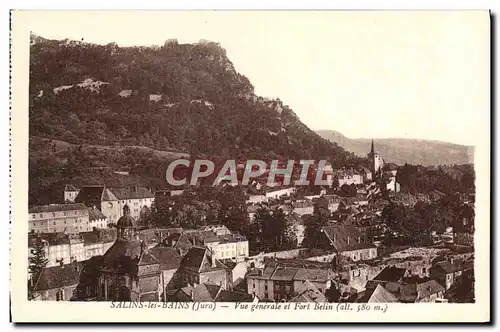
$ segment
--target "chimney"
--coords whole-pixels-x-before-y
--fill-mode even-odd
[[[62,258],[61,260],[59,260],[60,267],[63,267],[64,263]]]

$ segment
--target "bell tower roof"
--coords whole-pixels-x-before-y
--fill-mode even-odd
[[[374,141],[372,138],[371,145],[371,151],[370,152],[372,155],[375,154],[374,145]]]

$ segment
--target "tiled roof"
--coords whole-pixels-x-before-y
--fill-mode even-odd
[[[148,265],[157,264],[161,263],[150,253],[149,252],[142,254],[142,255],[138,263],[138,265]]]
[[[91,232],[93,231],[89,232],[84,232],[80,233],[81,238],[82,237],[84,241],[84,245],[88,245],[102,243],[102,241],[98,233],[96,232]]]
[[[404,268],[400,268],[392,266],[388,266],[383,269],[377,276],[373,278],[373,280],[382,281],[390,281],[395,282],[400,281],[402,280],[406,273],[406,269]]]
[[[233,291],[221,289],[215,299],[215,302],[251,302],[253,301],[253,297],[249,294],[244,292]]]
[[[69,235],[61,232],[57,233],[44,233],[32,234],[28,234],[28,244],[29,248],[33,248],[34,247],[37,240],[40,239],[48,242],[48,244],[52,246],[59,245],[69,244],[70,243],[70,239]]]
[[[295,268],[283,268],[279,267],[277,268],[276,268],[271,278],[272,280],[287,281],[292,281],[299,269]]]
[[[179,299],[184,301],[205,302],[213,302],[220,290],[220,287],[216,285],[202,284],[199,284],[182,288],[177,291],[170,297],[169,301],[175,300]]]
[[[150,293],[142,295],[141,294],[140,301],[149,302],[158,302],[159,299],[158,296],[157,292],[153,292],[155,293]]]
[[[175,248],[179,248],[180,250],[187,251],[194,246],[193,241],[186,233],[178,234],[173,233],[175,234],[171,234],[168,238],[170,240],[174,240],[176,241],[174,247]]]
[[[321,269],[299,269],[295,275],[293,280],[299,280],[304,281],[308,280],[312,282],[325,282],[329,280],[329,276],[328,271]]]
[[[203,269],[202,263],[203,264],[207,249],[202,247],[192,246],[187,253],[183,258],[181,262],[181,266],[182,268],[186,268],[199,272]]]
[[[103,219],[107,219],[106,218],[102,212],[96,208],[92,207],[90,208],[89,209],[89,220],[91,221]]]
[[[255,279],[268,280],[291,281],[295,280],[298,281],[304,281],[308,280],[312,282],[325,282],[331,278],[328,270],[308,267],[296,267],[279,264],[270,263],[262,270],[257,269],[250,272],[246,275]]]
[[[119,200],[114,193],[109,190],[108,188],[104,188],[103,193],[102,191],[101,201],[115,201]]]
[[[306,302],[321,303],[328,302],[326,297],[321,293],[317,287],[312,284],[309,280],[306,280],[295,292],[296,295],[288,302]]]
[[[51,212],[68,211],[83,210],[87,210],[87,208],[85,205],[76,203],[77,204],[55,204],[39,206],[35,206],[29,209],[29,213],[38,213]]]
[[[87,204],[85,205],[91,206],[97,204],[101,201],[102,195],[104,188],[104,186],[83,186],[75,199],[75,202],[80,203]]]
[[[223,244],[226,243],[234,243],[247,241],[246,237],[242,235],[236,234],[232,234],[230,235],[222,235],[218,236],[219,243]]]
[[[74,263],[68,264],[62,266],[58,266],[48,267],[43,268],[37,281],[35,286],[35,290],[39,291],[59,288],[76,285],[79,283],[80,274],[82,270],[83,262],[78,262]]]
[[[419,284],[416,285],[417,289],[418,297],[419,300],[430,296],[437,293],[446,291],[445,290],[445,288],[439,284],[439,283],[434,280],[429,280],[429,281]]]
[[[267,265],[269,266],[273,266],[277,265],[291,267],[303,268],[322,269],[327,269],[331,268],[331,264],[326,262],[321,262],[312,260],[302,259],[283,259],[277,258],[279,259],[273,259],[274,263],[272,262]]]
[[[464,269],[462,265],[463,265],[463,261],[457,259],[452,263],[448,261],[442,261],[435,264],[436,267],[440,268],[446,273],[451,273],[463,270]]]
[[[153,192],[152,194],[147,188],[143,187],[116,187],[114,188],[109,188],[114,195],[120,200],[140,199],[149,198],[154,198]]]
[[[418,297],[416,284],[404,284],[396,282],[387,282],[384,286],[384,288],[395,296],[400,302],[407,303],[414,303]]]
[[[141,256],[143,250],[141,242],[137,241],[116,241],[106,252],[104,255],[104,268],[108,270],[115,270],[121,273],[126,273],[133,276],[137,273],[137,263]]]
[[[335,225],[324,226],[322,229],[333,245],[338,252],[342,252],[362,249],[375,248],[375,246],[371,244],[363,242],[361,239],[361,234],[355,227],[351,225],[346,225],[339,224]]]
[[[178,252],[175,248],[169,247],[165,247],[157,246],[150,249],[149,252],[152,255],[160,262],[160,268],[162,271],[169,270],[177,270],[179,267],[182,259]]]
[[[68,184],[66,185],[65,186],[64,191],[78,191],[78,189],[74,186],[72,184]]]
[[[390,292],[386,290],[383,286],[379,284],[376,287],[372,293],[369,297],[367,301],[369,303],[393,303],[398,302],[398,299]]]
[[[117,237],[117,233],[116,229],[98,229],[93,231],[87,232],[81,232],[79,233],[80,237],[84,240],[84,244],[87,245],[99,243],[108,243],[113,242],[115,241]]]

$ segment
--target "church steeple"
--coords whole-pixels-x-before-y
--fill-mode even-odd
[[[371,145],[371,149],[370,154],[373,155],[374,155],[375,152],[374,147],[374,140],[372,139]]]

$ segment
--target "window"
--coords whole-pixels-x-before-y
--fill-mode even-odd
[[[62,290],[59,290],[56,294],[56,301],[62,301],[64,300],[63,296],[64,294]]]
[[[56,213],[52,213],[52,216],[55,217],[56,215]]]
[[[255,281],[253,284],[253,288],[255,288]]]
[[[268,289],[267,283],[265,286],[265,291],[269,290]]]
[[[33,214],[32,217],[34,220],[36,218],[36,214]]]
[[[42,218],[43,218],[43,214],[39,214],[39,217]]]
[[[54,220],[53,225],[56,225],[56,222]]]

